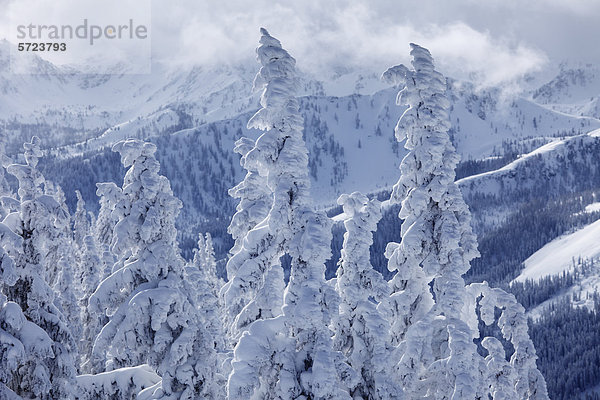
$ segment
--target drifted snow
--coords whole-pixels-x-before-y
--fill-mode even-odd
[[[119,396],[115,398],[125,398],[139,392],[144,389],[152,386],[160,381],[160,377],[146,364],[138,366],[122,368],[94,375],[88,374],[77,376],[77,385],[80,391],[79,400],[90,400],[102,398],[113,398],[110,396]]]

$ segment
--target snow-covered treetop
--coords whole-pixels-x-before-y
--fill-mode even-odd
[[[100,183],[96,183],[97,190],[96,191],[96,195],[102,199],[113,200],[113,203],[116,203],[122,194],[122,190],[113,182],[104,182]]]
[[[396,136],[398,141],[405,140],[405,148],[410,150],[400,165],[401,177],[394,186],[391,198],[392,202],[402,202],[402,207],[398,217],[405,220],[402,225],[403,247],[409,258],[417,254],[427,255],[428,250],[421,248],[421,240],[415,235],[421,235],[422,229],[417,229],[429,212],[440,213],[436,218],[450,221],[451,212],[457,220],[456,232],[451,232],[449,222],[446,222],[447,228],[440,231],[444,235],[444,252],[438,257],[443,265],[448,257],[446,252],[459,248],[464,261],[453,266],[461,268],[463,274],[469,267],[469,261],[478,255],[476,239],[470,227],[470,214],[460,192],[454,183],[455,171],[459,158],[450,140],[448,133],[450,126],[448,111],[450,104],[445,94],[446,85],[444,76],[435,70],[432,56],[428,50],[415,44],[411,44],[412,69],[402,66],[392,67],[384,73],[383,78],[389,82],[405,82],[405,87],[399,92],[398,103],[409,106],[400,118],[396,127]],[[430,276],[436,276],[438,268],[434,264],[429,268],[425,263],[425,273]],[[427,209],[433,203],[438,205],[439,211]]]
[[[113,146],[112,150],[119,153],[121,156],[121,161],[124,167],[127,168],[131,166],[137,160],[141,157],[152,157],[155,153],[157,149],[153,143],[140,141],[133,139],[127,139],[129,140],[124,140],[117,143]]]
[[[36,167],[39,159],[43,154],[40,148],[41,141],[39,137],[33,136],[30,143],[24,143],[23,146],[25,151],[24,156],[27,164],[32,167]]]
[[[292,196],[294,205],[298,206],[308,204],[310,181],[308,174],[308,153],[302,136],[303,122],[296,96],[298,85],[298,79],[295,67],[295,60],[286,50],[282,49],[280,42],[268,34],[265,29],[261,29],[260,45],[257,50],[258,59],[262,66],[255,79],[255,89],[263,89],[261,100],[262,108],[248,121],[248,127],[267,131],[257,139],[255,146],[246,156],[246,169],[258,171],[261,176],[268,176],[268,185],[274,193],[276,210],[285,205],[276,203],[284,200],[286,195],[277,192],[292,190],[288,196]],[[271,212],[270,223],[278,225],[287,224],[277,212]]]
[[[405,88],[398,93],[397,104],[402,105],[412,105],[401,117],[396,128],[396,134],[399,142],[409,137],[405,146],[408,149],[414,148],[415,144],[419,137],[418,132],[423,131],[432,131],[447,132],[450,127],[447,110],[450,104],[445,96],[446,84],[444,76],[434,69],[433,58],[427,49],[411,42],[412,70],[403,65],[393,66],[383,73],[382,79],[390,84],[397,85],[405,84]],[[413,133],[412,125],[416,118],[421,122]],[[456,157],[454,168],[459,161]],[[416,135],[412,141],[412,135]]]
[[[173,195],[167,178],[159,175],[160,165],[154,156],[157,148],[154,144],[131,139],[119,142],[113,146],[113,151],[120,152],[122,164],[129,168],[124,178],[122,193],[127,198],[122,205],[127,205],[128,211],[116,205],[115,213],[123,213],[121,221],[115,226],[115,237],[113,243],[113,251],[118,254],[127,249],[137,247],[142,243],[148,244],[158,240],[163,240],[169,245],[176,242],[176,231],[174,222],[182,205],[180,201]],[[115,196],[118,192],[111,185],[102,187],[98,186],[98,190],[107,191]]]
[[[41,185],[43,184],[44,180],[42,176],[35,168],[38,164],[38,160],[42,155],[40,147],[40,139],[35,135],[30,143],[24,143],[23,147],[25,150],[24,154],[26,162],[26,165],[18,164],[11,164],[6,168],[8,172],[16,177],[19,181],[19,188],[18,193],[22,201],[31,200],[37,196],[41,191]]]
[[[405,84],[407,77],[410,76],[411,71],[407,67],[402,64],[388,68],[383,74],[382,79],[383,81],[391,85],[398,86]]]
[[[295,69],[296,60],[285,50],[281,47],[281,43],[270,35],[266,29],[261,28],[261,34],[260,45],[257,49],[257,57],[262,66],[254,81],[254,90],[263,90],[260,101],[262,108],[248,121],[248,128],[254,128],[265,130],[276,128],[282,131],[302,127],[302,121],[298,111],[298,102],[295,96],[298,86],[298,80]]]
[[[163,278],[175,268],[178,274],[182,273],[182,263],[176,251],[177,247],[175,221],[182,203],[172,193],[168,179],[158,174],[160,165],[154,156],[156,149],[155,145],[132,139],[119,142],[112,149],[120,153],[123,164],[129,166],[125,176],[122,190],[112,183],[97,184],[97,193],[102,195],[101,205],[104,201],[105,212],[111,214],[105,216],[116,223],[112,232],[108,237],[112,238],[111,250],[119,259],[119,267],[107,278],[102,282],[96,291],[90,298],[90,304],[94,310],[108,309],[113,312],[112,307],[117,305],[128,292],[121,290],[126,279],[130,289],[144,282],[152,281],[159,277]],[[109,230],[113,223],[99,217],[98,223],[106,223]],[[111,300],[108,304],[105,299]]]
[[[357,214],[361,214],[364,219],[365,227],[372,231],[373,231],[377,223],[381,216],[380,209],[379,211],[380,203],[377,201],[370,201],[366,196],[359,192],[355,192],[351,194],[341,194],[337,200],[337,204],[342,206],[347,221]]]

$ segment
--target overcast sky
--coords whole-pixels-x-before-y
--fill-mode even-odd
[[[600,0],[375,0],[365,1],[333,0],[300,0],[280,2],[261,0],[229,0],[225,1],[189,0],[174,1],[152,0],[152,43],[154,59],[181,63],[206,64],[241,60],[252,56],[259,37],[258,28],[263,26],[276,36],[297,60],[300,67],[321,74],[329,74],[341,67],[362,67],[377,70],[392,64],[408,61],[408,42],[416,42],[430,49],[443,72],[455,76],[471,74],[488,83],[506,82],[527,72],[534,72],[564,60],[600,63],[600,23]],[[61,12],[68,13],[74,0],[53,0],[50,4]],[[1,13],[2,35],[7,37],[8,15]],[[5,9],[10,0],[0,0],[0,9]],[[22,5],[30,0],[18,0]]]

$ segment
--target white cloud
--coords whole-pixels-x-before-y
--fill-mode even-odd
[[[357,1],[343,0],[300,0],[289,2],[229,0],[225,2],[183,0],[171,2],[153,0],[152,19],[153,54],[156,59],[170,62],[199,64],[235,62],[253,57],[259,36],[258,27],[265,26],[296,57],[300,66],[320,74],[332,74],[337,68],[362,67],[379,71],[392,64],[408,61],[408,42],[415,42],[430,48],[441,69],[448,74],[455,76],[473,75],[488,83],[506,82],[526,73],[536,71],[549,61],[553,63],[567,59],[600,63],[600,54],[592,43],[600,34],[597,21],[600,16],[600,3],[596,0],[488,0],[483,2],[478,0],[404,0],[400,2],[388,0]]]

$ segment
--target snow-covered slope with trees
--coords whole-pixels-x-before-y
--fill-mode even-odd
[[[0,122],[8,136],[7,153],[14,157],[22,143],[38,133],[49,156],[41,161],[41,170],[63,187],[70,208],[75,206],[74,190],[80,190],[89,210],[97,210],[96,181],[119,181],[124,173],[110,150],[111,144],[128,136],[149,140],[158,145],[157,158],[161,161],[164,174],[171,180],[174,193],[185,203],[178,222],[187,258],[199,231],[212,231],[219,259],[224,256],[230,244],[224,230],[218,231],[211,222],[220,216],[232,214],[235,206],[226,191],[243,177],[238,156],[232,152],[236,140],[242,136],[257,138],[258,132],[246,128],[245,120],[258,108],[258,99],[251,89],[253,70],[249,63],[233,67],[186,67],[175,71],[157,64],[151,76],[142,78],[116,74],[103,77],[73,74],[19,76],[17,83],[0,69],[10,102],[0,109]],[[393,128],[403,109],[394,106],[395,92],[385,87],[372,72],[349,71],[344,74],[318,79],[300,72],[300,111],[304,119],[304,134],[308,149],[312,196],[321,207],[333,206],[340,193],[356,191],[371,193],[389,188],[396,181],[397,161],[405,152],[393,138]],[[520,96],[508,96],[500,88],[481,89],[467,82],[449,80],[451,137],[465,165],[465,174],[481,171],[469,167],[480,161],[494,168],[557,138],[582,134],[600,126],[600,121],[592,117],[568,114],[541,103],[527,93]],[[13,109],[10,104],[21,104],[28,101],[27,105]],[[86,104],[85,111],[72,109]],[[0,54],[6,54],[6,42]]]
[[[553,240],[524,261],[524,268],[520,275],[516,278],[516,281],[523,281],[529,279],[538,280],[549,275],[560,275],[562,272],[571,271],[583,260],[597,260],[600,256],[600,220],[581,229]]]
[[[90,347],[104,325],[97,351],[80,353],[79,374],[118,368],[103,375],[79,375],[77,385],[93,386],[87,396],[111,396],[111,390],[131,393],[145,388],[144,398],[220,391],[233,356],[239,380],[229,384],[242,398],[253,390],[288,389],[270,381],[249,382],[252,366],[280,374],[302,375],[284,382],[299,393],[325,393],[331,398],[370,393],[390,370],[404,371],[412,361],[420,363],[423,381],[432,382],[442,375],[434,390],[441,396],[455,389],[465,398],[480,390],[503,391],[503,385],[517,385],[521,394],[536,387],[523,385],[524,369],[484,389],[475,386],[481,377],[466,377],[458,366],[477,361],[482,371],[509,370],[523,360],[507,362],[501,342],[486,338],[480,342],[488,357],[479,359],[468,338],[477,340],[471,314],[469,327],[446,315],[497,301],[504,314],[500,321],[487,314],[480,323],[512,340],[506,320],[513,321],[520,336],[526,332],[521,307],[509,296],[484,286],[473,286],[457,300],[444,298],[444,285],[464,288],[463,277],[429,271],[418,287],[426,291],[435,274],[436,305],[424,302],[411,321],[393,320],[392,327],[406,329],[413,323],[436,322],[436,343],[426,341],[419,329],[394,335],[394,345],[411,346],[420,341],[435,349],[435,356],[407,353],[399,369],[361,371],[372,356],[390,350],[382,335],[373,338],[369,329],[387,329],[381,315],[396,315],[363,303],[386,297],[372,287],[385,281],[371,277],[369,292],[343,279],[358,273],[354,249],[378,271],[385,269],[384,246],[411,236],[397,216],[401,204],[385,203],[380,223],[358,221],[375,202],[356,194],[338,199],[340,194],[359,191],[384,200],[399,176],[398,161],[409,152],[396,140],[394,126],[412,103],[394,104],[404,81],[389,89],[373,71],[348,71],[325,79],[299,71],[292,117],[301,166],[289,174],[302,182],[300,209],[283,207],[288,178],[252,152],[261,129],[271,127],[270,100],[251,91],[256,68],[253,63],[215,67],[190,66],[174,69],[157,64],[149,76],[130,76],[117,66],[112,75],[82,75],[39,61],[39,75],[9,75],[7,41],[0,44],[0,127],[8,142],[2,149],[17,166],[10,169],[22,181],[32,155],[20,155],[22,144],[36,134],[35,165],[47,180],[35,203],[56,213],[43,263],[55,266],[45,278],[50,289],[64,294],[46,308],[75,334],[85,336],[79,348]],[[511,290],[532,316],[548,316],[547,307],[564,299],[593,311],[600,274],[592,263],[600,252],[592,239],[599,231],[592,205],[600,182],[599,75],[595,66],[562,67],[556,77],[528,93],[508,94],[501,88],[481,88],[469,82],[440,79],[434,86],[447,97],[448,143],[463,161],[438,166],[457,170],[457,184],[473,216],[474,232],[479,235],[481,259],[475,259],[464,278],[469,282],[487,279],[494,287],[520,276]],[[14,193],[18,183],[9,176],[10,189],[2,189],[3,246],[1,281],[8,298],[0,296],[0,306],[7,340],[17,348],[32,349],[31,337],[22,335],[22,320],[32,311],[14,301],[15,279],[9,259],[19,247],[8,232],[19,233],[21,206]],[[70,347],[69,333],[58,339],[39,331],[37,355],[69,384],[50,389],[58,392],[75,383],[70,359],[57,371],[49,355],[50,341]],[[220,330],[219,316],[212,315],[220,284],[214,272],[222,276],[240,274],[222,295],[231,313],[226,319],[227,342]],[[310,331],[300,330],[296,299],[320,298],[314,305]],[[69,205],[80,227],[96,223],[96,232],[77,233],[61,247]],[[98,266],[99,272],[69,295],[70,282],[86,275],[86,268],[66,269],[82,260]],[[271,210],[275,221],[289,214],[290,230],[279,231],[259,224]],[[335,219],[333,257],[328,261],[329,219],[309,206],[334,214],[346,210]],[[428,215],[413,197],[403,209],[403,220]],[[339,306],[352,321],[340,320],[325,329],[318,323]],[[543,280],[567,270],[580,275],[540,284],[553,289],[546,292],[525,279]],[[107,314],[97,296],[118,291],[126,302],[112,305]],[[324,282],[321,272],[324,262],[331,277],[339,250],[343,250],[338,281]],[[295,281],[310,278],[316,297],[293,285],[282,291],[288,275]],[[163,247],[160,229],[135,224],[137,217],[151,219],[170,232]],[[465,273],[472,255],[465,231],[461,250],[470,254],[455,269]],[[400,247],[390,246],[391,267],[405,264]],[[278,368],[272,369],[271,359],[256,359],[255,349],[273,350]],[[122,146],[123,166],[111,147],[126,138],[143,139]],[[152,321],[126,315],[127,306],[150,313]],[[15,350],[8,361],[31,367],[31,360]],[[364,298],[360,310],[343,291],[356,290]],[[397,274],[392,289],[404,296],[406,279]],[[315,361],[328,378],[320,382],[308,366]],[[204,355],[212,367],[197,362],[197,349],[210,342]],[[126,172],[133,164],[142,165],[149,159],[149,172]],[[188,323],[202,320],[206,329],[189,334]],[[153,301],[156,292],[174,292],[169,302]],[[268,259],[256,258],[257,249],[265,250],[266,243],[273,245]],[[198,242],[200,247],[192,266],[177,255],[179,245],[185,258],[191,259]],[[533,360],[529,342],[520,337],[527,349],[515,356]],[[171,288],[189,280],[193,294]],[[84,303],[90,298],[93,306],[78,312],[76,297]],[[152,262],[160,247],[168,248],[168,256]],[[221,388],[203,384],[212,373]],[[157,205],[149,215],[140,211],[143,204]],[[160,268],[136,269],[139,264],[158,263]],[[287,259],[278,260],[284,252],[292,256],[292,274]],[[24,268],[27,258],[15,257],[17,268]],[[570,210],[562,223],[555,210]],[[246,332],[242,347],[229,347]],[[246,124],[259,109],[259,123]],[[257,87],[274,76],[267,70]],[[554,379],[549,380],[551,393],[559,393]],[[202,316],[189,311],[189,303],[198,307]],[[173,227],[178,209],[176,197],[184,204]],[[404,176],[403,186],[419,187]],[[294,344],[306,350],[292,356]],[[423,384],[409,388],[422,395]],[[443,177],[452,188],[453,173]],[[462,210],[458,194],[451,201]],[[89,329],[79,332],[80,318]],[[42,370],[35,373],[41,382],[46,378]],[[358,339],[373,347],[360,349]],[[149,364],[138,370],[127,364]],[[435,215],[448,221],[452,213]],[[156,360],[168,352],[169,362]],[[320,338],[317,344],[308,341],[307,336]],[[128,381],[116,371],[132,374]],[[393,192],[399,201],[407,193]],[[140,322],[144,332],[130,327]],[[87,218],[84,205],[95,214]],[[270,207],[274,197],[281,208]],[[304,249],[310,239],[319,243]],[[98,295],[88,287],[99,285]],[[275,38],[263,39],[274,47]],[[550,359],[544,352],[539,364]],[[428,57],[416,51],[421,62]],[[329,342],[332,326],[336,336]]]

